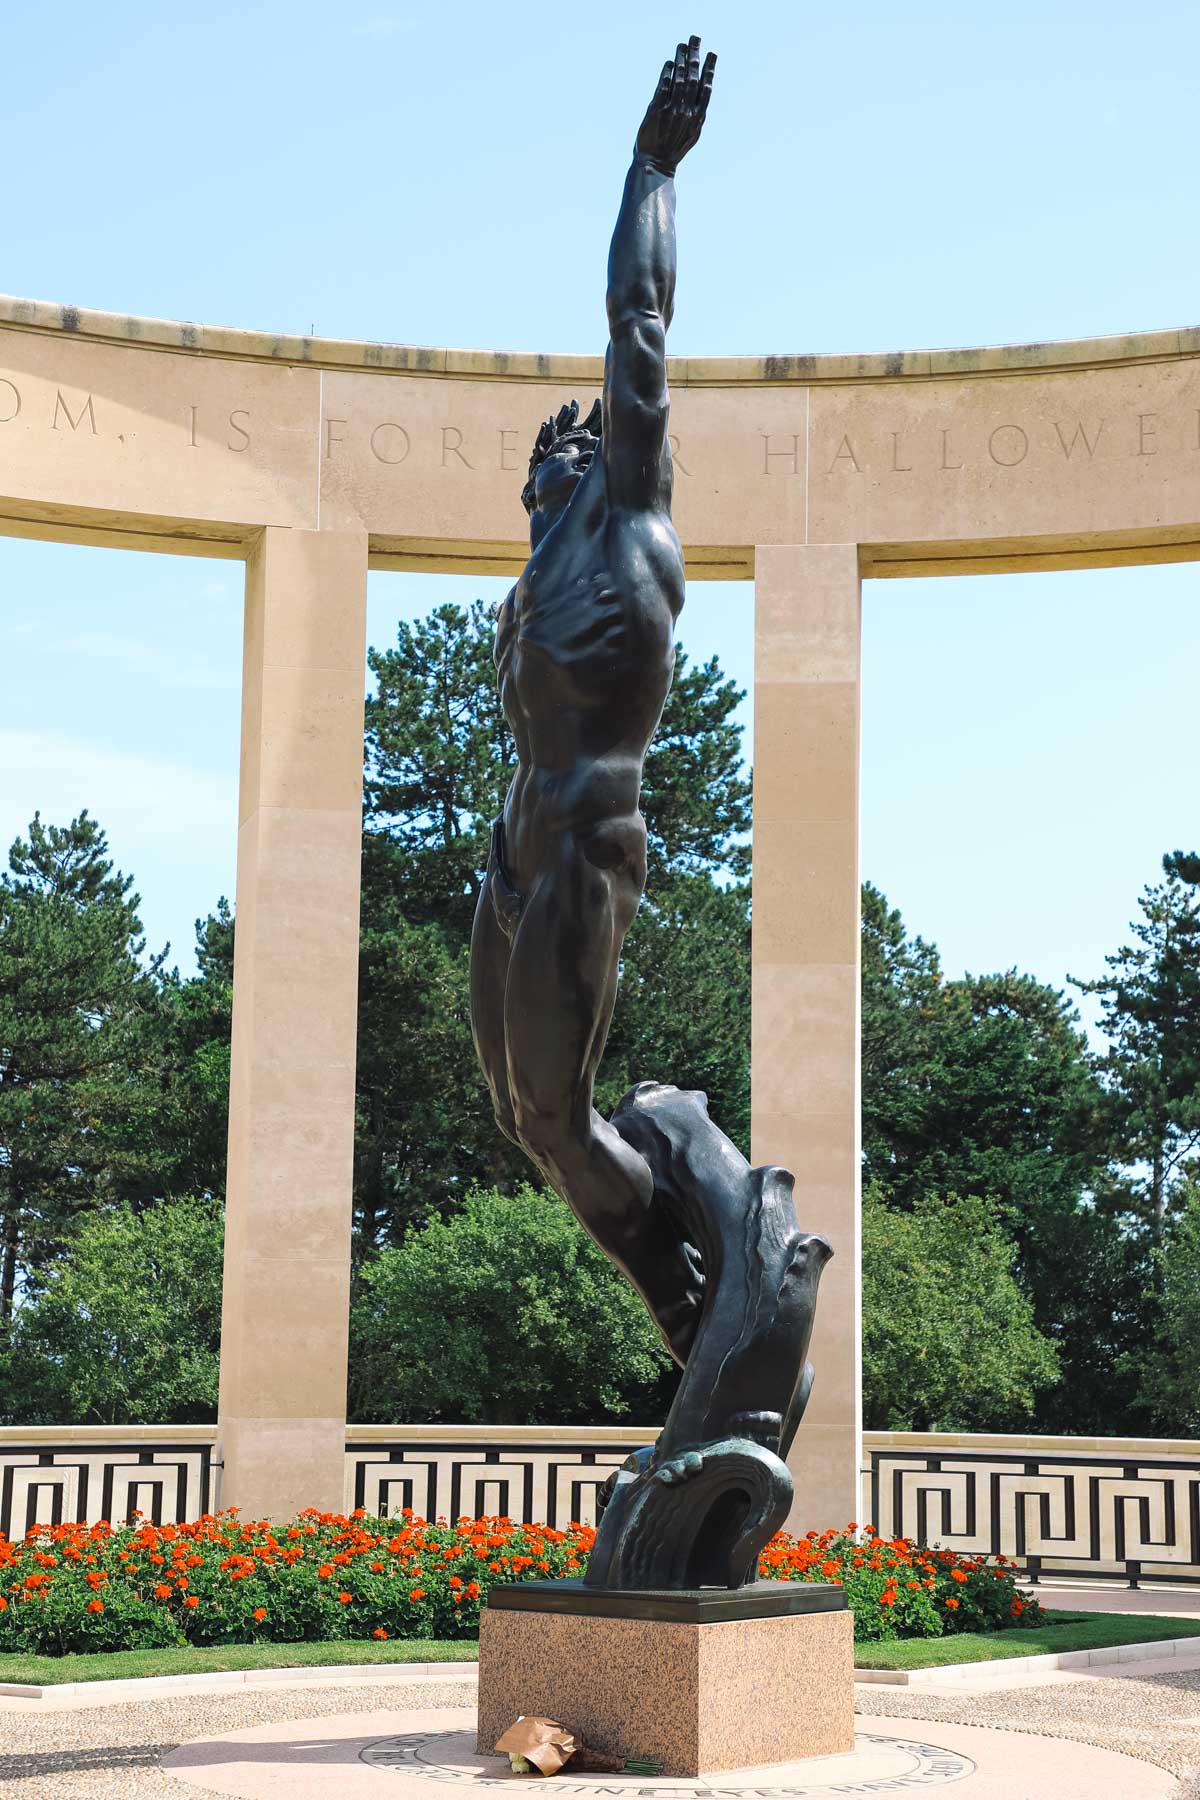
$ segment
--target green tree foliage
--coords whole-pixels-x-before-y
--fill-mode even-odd
[[[130,1069],[141,1097],[140,1127],[145,1154],[140,1183],[125,1182],[123,1193],[136,1207],[176,1196],[224,1194],[225,1181],[232,1002],[233,920],[227,901],[222,897],[214,914],[196,922],[198,974],[185,980],[176,970],[156,970],[154,1003],[146,1012],[138,1065]]]
[[[467,940],[487,856],[490,824],[498,812],[512,771],[509,732],[499,704],[492,652],[495,625],[481,601],[468,608],[445,604],[414,624],[401,621],[394,649],[369,651],[368,662],[378,687],[366,704],[365,824],[368,835],[364,882],[382,882],[403,897],[405,917],[412,923],[434,922],[456,941]]]
[[[1005,1226],[1027,1254],[1041,1215],[1071,1209],[1102,1162],[1101,1098],[1074,1009],[1060,992],[1016,971],[953,981],[943,976],[936,950],[918,937],[909,938],[898,913],[869,885],[863,891],[863,1126],[865,1174],[886,1188],[891,1205],[908,1208],[927,1192],[986,1195],[996,1203]]]
[[[1014,1276],[1016,1252],[982,1199],[925,1194],[903,1213],[888,1205],[875,1187],[863,1195],[863,1355],[864,1423],[871,1429],[967,1431],[1017,1429],[1032,1417],[1038,1392],[1058,1381],[1058,1359],[1053,1346],[1035,1325],[1031,1303]]]
[[[1116,1217],[1096,1204],[1110,1138],[1104,1094],[1074,1010],[1060,992],[1016,971],[955,981],[945,977],[935,947],[907,931],[899,913],[869,884],[863,891],[862,1051],[864,1172],[896,1210],[912,1210],[929,1194],[957,1193],[987,1201],[1016,1249],[1016,1275],[1033,1304],[1036,1324],[1058,1347],[1064,1380],[1039,1395],[1037,1421],[1040,1429],[1107,1432],[1133,1417],[1135,1386],[1124,1359],[1144,1331],[1145,1250]]]
[[[1148,1292],[1148,1330],[1127,1352],[1124,1371],[1136,1380],[1138,1402],[1145,1410],[1151,1431],[1168,1437],[1185,1438],[1200,1436],[1200,1182],[1193,1178],[1176,1183],[1171,1213],[1165,1221],[1162,1241],[1153,1251],[1153,1280]]]
[[[155,971],[140,963],[144,946],[131,879],[113,868],[102,828],[84,812],[66,827],[46,826],[36,814],[27,839],[13,843],[7,873],[0,877],[0,1232],[0,1319],[11,1319],[18,1286],[39,1272],[70,1234],[79,1212],[119,1193],[123,1179],[141,1179],[138,1123],[143,1111],[131,1064],[137,1065],[146,1016],[155,1005]]]
[[[1110,974],[1097,980],[1077,983],[1083,992],[1099,995],[1109,1048],[1100,1063],[1116,1134],[1116,1170],[1108,1191],[1111,1203],[1144,1219],[1161,1240],[1174,1200],[1174,1190],[1186,1181],[1200,1145],[1200,855],[1176,851],[1163,857],[1163,882],[1143,889],[1139,917],[1131,926],[1134,941],[1105,959]]]
[[[147,959],[132,879],[114,868],[102,828],[85,812],[67,826],[47,825],[36,815],[27,838],[14,842],[0,892],[0,1320],[10,1320],[21,1293],[36,1293],[48,1265],[70,1241],[82,1217],[94,1209],[126,1203],[136,1210],[177,1194],[221,1191],[224,1175],[231,982],[212,967],[190,982],[164,969],[165,954]],[[232,931],[226,907],[223,928]]]
[[[490,1102],[477,1065],[470,1033],[467,951],[435,923],[410,923],[398,898],[377,885],[364,890],[360,956],[354,1189],[357,1259],[401,1241],[412,1219],[455,1210],[470,1186],[482,1178],[511,1184],[529,1169],[525,1159],[495,1127]]]
[[[640,1300],[557,1197],[522,1184],[511,1194],[475,1188],[454,1216],[411,1229],[402,1245],[384,1250],[363,1269],[352,1317],[352,1410],[359,1420],[512,1423],[600,1422],[626,1417],[636,1408],[640,1417],[658,1417],[663,1398],[654,1383],[666,1373],[669,1360]]]
[[[138,1214],[125,1204],[89,1214],[44,1272],[37,1294],[17,1310],[6,1355],[0,1356],[0,1408],[7,1423],[71,1422],[104,1424],[201,1422],[214,1418],[217,1392],[221,1294],[222,1217],[215,1199],[176,1199]]]

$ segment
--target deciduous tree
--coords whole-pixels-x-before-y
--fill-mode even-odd
[[[655,1419],[664,1400],[654,1385],[669,1361],[641,1301],[557,1197],[522,1184],[509,1194],[475,1188],[456,1215],[411,1230],[402,1245],[385,1250],[363,1269],[352,1324],[352,1408],[357,1419],[501,1423],[597,1423],[630,1416]]]
[[[218,1201],[178,1198],[138,1213],[123,1204],[89,1214],[43,1272],[37,1294],[17,1309],[7,1353],[0,1356],[0,1411],[10,1423],[182,1424],[214,1418],[217,1393],[221,1296],[222,1216]]]
[[[1032,1417],[1038,1393],[1058,1380],[1057,1352],[1035,1324],[1031,1303],[1014,1276],[1015,1248],[999,1227],[993,1212],[981,1199],[925,1194],[905,1213],[885,1204],[877,1189],[868,1187],[863,1201],[863,1358],[864,1422],[870,1429],[971,1431],[1017,1429]]]

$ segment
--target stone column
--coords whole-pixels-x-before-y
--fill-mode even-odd
[[[367,537],[359,534],[266,528],[249,558],[246,587],[233,1021],[218,1447],[221,1502],[254,1516],[288,1517],[304,1506],[341,1510],[343,1499],[361,833]]]
[[[816,1384],[790,1459],[798,1491],[790,1528],[802,1531],[861,1520],[858,1471],[861,1459],[858,775],[859,759],[861,589],[856,545],[764,546],[756,549],[753,854],[752,1099],[753,1161],[781,1164],[795,1172],[799,1222],[828,1236],[836,1252],[822,1277],[811,1355]]]

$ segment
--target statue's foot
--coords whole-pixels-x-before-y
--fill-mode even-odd
[[[704,1466],[704,1458],[701,1453],[692,1451],[672,1459],[656,1469],[653,1478],[665,1485],[671,1485],[689,1480],[699,1474]]]

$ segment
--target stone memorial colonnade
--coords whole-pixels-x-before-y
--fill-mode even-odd
[[[526,555],[519,492],[537,423],[572,394],[586,405],[600,388],[600,358],[453,351],[290,338],[108,315],[0,299],[0,533],[240,559],[247,563],[226,1267],[219,1438],[224,1500],[255,1514],[342,1503],[353,1104],[366,580],[368,566],[461,572],[517,575]],[[677,521],[692,579],[754,577],[756,593],[753,1011],[755,1159],[793,1168],[802,1225],[828,1233],[838,1252],[824,1277],[813,1349],[818,1383],[796,1446],[799,1524],[838,1524],[858,1513],[858,771],[861,578],[1195,559],[1200,555],[1200,330],[1046,345],[878,356],[675,359],[671,371]]]

